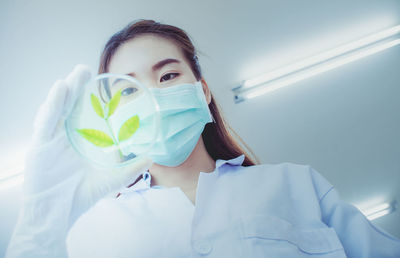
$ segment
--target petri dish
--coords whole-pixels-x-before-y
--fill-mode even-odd
[[[126,166],[135,162],[142,156],[146,156],[155,144],[160,132],[160,108],[151,91],[136,79],[128,75],[104,73],[93,77],[82,89],[71,111],[65,121],[65,127],[68,139],[75,150],[84,158],[96,166],[107,168],[112,168]]]

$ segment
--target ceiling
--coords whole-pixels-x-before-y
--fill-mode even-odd
[[[214,96],[231,125],[253,150],[263,163],[291,162],[310,165],[322,174],[337,188],[343,199],[360,207],[385,201],[400,200],[400,100],[400,47],[398,46],[276,91],[235,105],[231,89],[244,80],[372,33],[400,24],[400,0],[377,1],[356,0],[320,1],[210,1],[151,1],[93,1],[52,1],[48,0],[34,1],[2,0],[0,4],[0,61],[2,99],[0,109],[2,119],[0,133],[0,158],[3,165],[15,160],[19,162],[30,139],[34,114],[55,80],[66,77],[76,63],[86,63],[96,71],[101,50],[106,41],[112,34],[132,20],[142,18],[152,19],[180,27],[188,32],[201,53],[199,57],[205,77]],[[391,233],[400,237],[400,211],[373,221]]]

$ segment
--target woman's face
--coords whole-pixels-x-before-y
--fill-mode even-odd
[[[141,35],[127,42],[120,46],[112,58],[109,67],[109,73],[127,74],[134,77],[146,86],[150,88],[163,88],[178,84],[187,83],[195,83],[196,79],[180,48],[171,41],[162,37],[158,37],[153,35]]]
[[[193,84],[197,81],[191,69],[189,64],[186,60],[182,51],[174,42],[165,38],[152,35],[141,35],[121,45],[113,56],[110,61],[108,72],[118,74],[127,74],[133,77],[139,81],[145,86],[151,88],[164,88],[180,84],[189,83]],[[121,94],[124,95],[120,103],[128,103],[131,99],[135,98],[138,94],[129,94],[129,91],[123,93],[130,88],[122,82],[115,80],[111,89],[112,95],[119,90],[122,90]],[[211,95],[206,82],[202,79],[203,92],[205,93],[206,99],[209,105],[211,99]]]

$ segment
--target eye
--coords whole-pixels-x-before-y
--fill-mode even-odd
[[[160,82],[163,82],[165,80],[170,80],[180,75],[178,74],[180,73],[169,73],[161,77]]]
[[[125,89],[121,91],[121,95],[123,96],[127,96],[137,91],[137,89],[133,87],[129,87],[125,88]]]

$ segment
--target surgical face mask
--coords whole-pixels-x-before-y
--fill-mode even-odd
[[[153,159],[153,162],[161,165],[173,167],[180,165],[188,158],[196,145],[206,124],[213,121],[202,87],[201,80],[193,84],[181,84],[163,88],[149,88],[158,103],[161,117],[161,125],[160,132],[155,143],[147,155]],[[124,155],[134,152],[140,152],[149,146],[151,139],[154,139],[153,131],[151,130],[152,112],[146,112],[146,107],[150,110],[150,103],[139,96],[136,100],[120,107],[119,113],[110,118],[110,124],[113,131],[117,132],[124,122],[132,116],[132,110],[137,110],[139,107],[145,110],[142,113],[147,115],[141,117],[140,122],[141,130],[133,136],[132,140],[128,144],[120,143],[120,149]],[[147,125],[150,130],[145,130]]]

